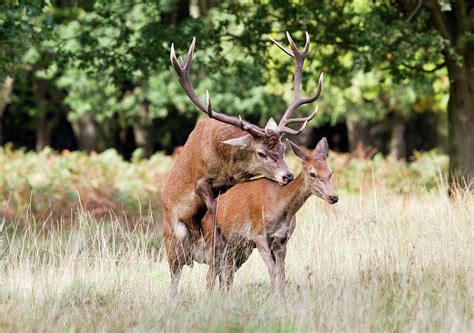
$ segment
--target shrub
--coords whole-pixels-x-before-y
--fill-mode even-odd
[[[97,219],[110,217],[111,214],[120,219],[131,222],[140,217],[152,214],[157,221],[161,220],[162,209],[161,194],[167,175],[174,161],[172,157],[158,153],[147,159],[142,159],[139,152],[134,154],[131,162],[126,162],[115,150],[110,149],[98,154],[94,153],[89,155],[85,153],[64,151],[59,153],[46,149],[39,153],[22,150],[13,150],[8,146],[0,149],[0,202],[4,215],[9,220],[24,211],[43,221],[53,221],[59,218],[70,220],[72,215],[80,208],[93,213]],[[448,162],[447,157],[433,152],[415,154],[410,162],[388,160],[380,155],[375,155],[372,160],[353,159],[349,154],[330,154],[330,164],[334,171],[334,185],[338,192],[344,194],[362,194],[375,189],[379,191],[393,191],[400,194],[411,193],[437,192],[446,174]],[[296,170],[301,166],[295,157],[289,155],[288,160],[291,167]]]

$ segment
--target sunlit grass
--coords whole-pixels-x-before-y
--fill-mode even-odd
[[[58,226],[45,232],[38,220],[35,225],[28,222],[28,216],[17,216],[18,224],[4,225],[0,244],[0,329],[10,331],[93,330],[226,331],[230,330],[283,331],[449,331],[458,332],[474,330],[474,227],[474,197],[468,194],[451,202],[443,195],[401,195],[373,193],[362,197],[345,197],[334,207],[312,198],[299,213],[296,231],[289,244],[287,263],[288,288],[283,295],[272,294],[266,268],[256,251],[236,275],[236,283],[230,292],[207,292],[205,288],[206,266],[200,265],[185,269],[178,294],[170,297],[168,268],[161,245],[161,235],[152,218],[144,218],[132,228],[112,218],[99,224],[88,212],[79,211],[65,227]]]

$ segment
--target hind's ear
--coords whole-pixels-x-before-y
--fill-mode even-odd
[[[249,134],[245,135],[245,136],[227,140],[225,141],[221,141],[222,143],[243,149],[249,148],[251,144],[253,140],[253,139],[252,135]]]
[[[322,157],[322,158],[326,159],[328,155],[328,143],[326,138],[324,136],[318,143],[314,151],[314,155],[318,157]]]
[[[292,149],[296,156],[303,161],[306,161],[308,158],[306,154],[302,148],[288,139],[287,140],[287,141]]]

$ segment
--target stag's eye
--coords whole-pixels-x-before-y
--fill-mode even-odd
[[[312,171],[309,172],[311,173],[309,173],[312,178],[316,178],[316,174]]]
[[[260,158],[265,159],[268,157],[262,152],[260,151],[257,151],[257,154]]]

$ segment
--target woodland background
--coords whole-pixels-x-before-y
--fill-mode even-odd
[[[198,39],[193,74],[200,95],[209,90],[215,109],[263,124],[271,116],[278,119],[291,97],[293,64],[289,58],[270,42],[268,35],[286,44],[284,31],[290,31],[298,43],[304,43],[304,30],[309,32],[312,43],[303,78],[306,92],[314,90],[320,72],[325,72],[325,84],[318,115],[300,141],[311,147],[322,136],[326,136],[333,150],[370,158],[375,152],[408,161],[415,151],[435,150],[449,155],[453,179],[469,183],[474,171],[474,71],[474,15],[472,2],[443,0],[369,1],[356,0],[316,1],[257,1],[166,0],[162,1],[8,1],[2,3],[0,14],[0,79],[3,83],[0,96],[1,143],[38,151],[48,146],[60,151],[67,149],[100,152],[113,147],[128,161],[134,153],[147,158],[157,151],[171,153],[184,142],[201,114],[184,95],[169,62],[169,46],[174,42],[180,55],[186,51],[194,35]]]
[[[2,1],[0,13],[0,331],[125,331],[204,332],[221,331],[348,332],[474,332],[474,196],[472,191],[447,191],[473,183],[474,163],[474,1],[424,0],[219,1],[215,0],[112,1],[15,1]],[[312,148],[322,135],[327,137],[331,148],[328,162],[335,174],[331,180],[341,200],[332,206],[313,196],[298,213],[296,231],[288,243],[286,292],[281,295],[271,291],[267,269],[256,252],[237,274],[235,286],[230,292],[205,290],[206,266],[197,264],[184,270],[179,292],[170,296],[168,266],[160,232],[162,208],[161,191],[176,157],[198,119],[206,116],[192,105],[180,87],[168,56],[173,41],[179,54],[185,54],[194,35],[197,39],[192,76],[200,97],[208,89],[215,109],[264,125],[270,116],[278,120],[292,97],[293,62],[267,38],[266,34],[286,45],[285,31],[290,31],[298,45],[304,45],[304,32],[311,34],[311,47],[303,74],[304,94],[315,90],[320,73],[326,74],[317,116],[296,140]],[[296,174],[302,164],[288,151],[287,162]],[[299,110],[301,115],[310,113],[315,105]]]

